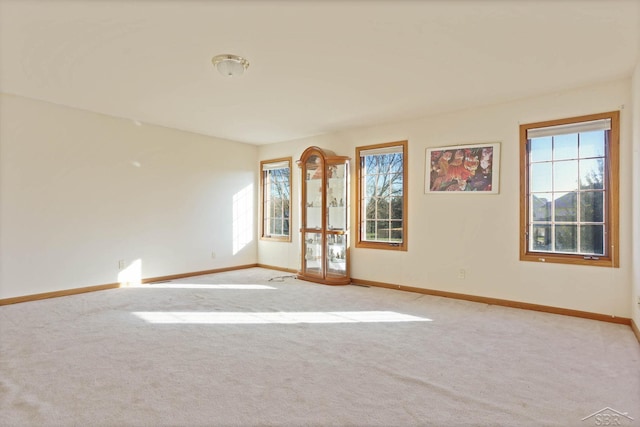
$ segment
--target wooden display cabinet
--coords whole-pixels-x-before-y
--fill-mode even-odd
[[[345,285],[350,283],[349,252],[349,157],[337,156],[333,152],[315,147],[308,147],[297,162],[302,171],[301,224],[301,268],[296,278],[331,285]]]

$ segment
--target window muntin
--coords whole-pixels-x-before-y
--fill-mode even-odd
[[[263,161],[261,162],[262,214],[262,239],[291,241],[290,220],[291,182],[291,158]]]
[[[618,266],[619,261],[616,253],[618,237],[618,160],[619,112],[601,114],[521,126],[522,153],[521,164],[523,170],[521,188],[521,260],[569,263],[610,266]]]
[[[407,250],[407,166],[407,141],[401,141],[356,148],[357,188],[357,213],[358,233],[356,247],[378,248],[400,250]]]

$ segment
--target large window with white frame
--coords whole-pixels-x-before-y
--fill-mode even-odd
[[[523,125],[520,126],[521,152],[521,199],[520,216],[521,232],[520,259],[525,261],[548,262],[615,267],[619,267],[618,246],[619,152],[619,111]]]
[[[290,219],[291,191],[291,157],[271,160],[261,161],[260,165],[261,169],[261,193],[262,197],[261,212],[262,223],[261,232],[261,238],[268,240],[291,241]]]
[[[360,147],[356,147],[356,174],[357,180],[356,193],[357,205],[356,209],[357,225],[357,232],[356,247],[397,250],[407,251],[407,140]]]

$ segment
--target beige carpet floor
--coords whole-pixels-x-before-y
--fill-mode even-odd
[[[0,426],[539,426],[596,426],[597,417],[585,418],[603,409],[620,412],[619,425],[640,425],[640,346],[628,326],[383,289],[356,286],[328,287],[285,277],[283,272],[255,268],[150,285],[117,289],[0,307]]]

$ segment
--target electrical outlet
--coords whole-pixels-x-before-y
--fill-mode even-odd
[[[216,258],[216,253],[217,252],[213,251],[211,253],[211,258],[214,259]]]
[[[464,268],[460,268],[458,272],[458,278],[461,279],[465,279],[466,275],[466,270]]]
[[[640,295],[637,299],[637,304],[640,305]]]
[[[126,265],[126,264],[125,260],[119,260],[118,263],[118,269],[121,270],[125,269]]]

